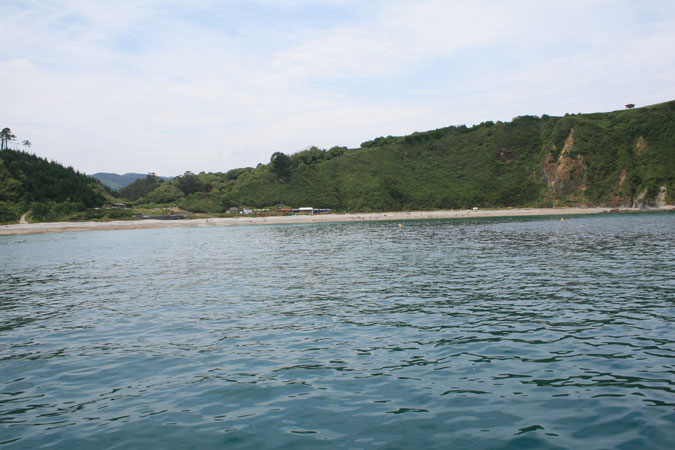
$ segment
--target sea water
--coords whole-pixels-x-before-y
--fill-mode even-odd
[[[187,448],[306,449],[517,448],[669,448],[675,445],[675,214],[641,214],[570,217],[474,219],[108,231],[0,237],[0,448]]]

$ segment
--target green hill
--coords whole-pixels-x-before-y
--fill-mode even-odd
[[[590,205],[619,206],[650,205],[675,201],[675,101],[642,108],[604,113],[566,115],[562,117],[519,116],[510,122],[487,122],[472,127],[455,126],[398,137],[380,137],[364,143],[357,150],[340,147],[324,150],[313,147],[292,155],[274,154],[269,164],[217,173],[188,174],[168,182],[158,182],[156,188],[138,200],[142,204],[176,202],[185,209],[210,213],[222,212],[231,205],[261,207],[282,204],[296,206],[310,206],[352,211],[377,210],[407,210],[482,207]],[[192,178],[192,188],[186,188],[188,178]]]
[[[129,185],[137,180],[146,178],[149,174],[133,173],[126,173],[122,175],[111,173],[99,172],[91,175],[90,176],[100,181],[103,185],[108,187],[113,190],[119,190]],[[168,180],[173,177],[160,177],[161,179]]]
[[[0,154],[0,222],[16,222],[22,214],[30,209],[36,218],[58,217],[101,205],[108,195],[100,184],[94,179],[76,171],[72,168],[66,168],[61,165],[22,151],[2,150]]]
[[[130,184],[138,179],[146,177],[146,174],[134,173],[126,173],[122,175],[114,173],[108,173],[101,172],[90,175],[90,176],[100,181],[104,185],[108,187],[113,190],[117,190]]]

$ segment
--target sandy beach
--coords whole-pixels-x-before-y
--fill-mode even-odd
[[[134,220],[99,222],[72,222],[26,223],[13,224],[0,226],[0,235],[7,235],[86,231],[121,230],[163,228],[228,226],[309,223],[323,223],[365,221],[404,221],[409,220],[490,217],[545,216],[563,216],[609,213],[618,211],[608,207],[593,207],[587,208],[569,207],[567,208],[518,208],[498,209],[392,212],[335,214],[255,217],[244,216],[229,218],[210,218],[186,220]],[[621,209],[620,212],[675,211],[675,206],[667,206],[648,210],[640,209]]]

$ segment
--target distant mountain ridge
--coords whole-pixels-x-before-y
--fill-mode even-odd
[[[129,185],[139,179],[147,178],[147,174],[135,173],[126,173],[122,175],[111,173],[100,172],[90,175],[90,176],[100,181],[104,185],[114,190],[118,190]],[[174,177],[159,177],[160,179],[169,180]]]

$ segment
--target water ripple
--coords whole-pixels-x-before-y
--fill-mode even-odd
[[[143,230],[0,237],[0,312],[0,445],[8,448],[79,447],[372,448],[600,448],[623,447],[666,448],[675,440],[675,259],[675,218],[672,214],[572,218],[561,223],[557,218],[483,219],[392,223],[355,223],[223,228]]]

